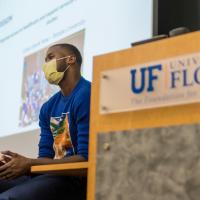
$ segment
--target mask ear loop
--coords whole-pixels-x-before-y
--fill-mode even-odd
[[[70,56],[71,55],[60,58],[59,58],[55,60],[60,60],[65,58],[70,57]],[[67,70],[67,69],[72,65],[68,65],[64,71],[63,72],[64,74]]]
[[[70,54],[69,56],[67,56],[60,58],[59,58],[55,60],[60,60],[71,56]]]
[[[64,74],[67,70],[67,69],[72,65],[68,65],[64,71],[63,72]]]

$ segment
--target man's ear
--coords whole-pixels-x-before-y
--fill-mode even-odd
[[[76,57],[72,55],[73,56],[68,57],[66,61],[68,65],[69,64],[75,64],[76,62]]]

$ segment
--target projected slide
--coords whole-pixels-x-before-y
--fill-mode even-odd
[[[83,57],[83,63],[81,69],[82,76],[92,82],[92,68],[93,56],[102,54],[122,49],[129,48],[131,43],[152,37],[153,17],[153,5],[152,0],[69,0],[44,0],[40,1],[30,0],[10,0],[0,1],[0,36],[1,74],[0,85],[2,93],[0,100],[1,119],[0,133],[0,137],[11,134],[19,133],[32,130],[38,128],[38,118],[40,109],[43,103],[59,89],[59,87],[49,85],[45,79],[41,67],[44,61],[45,54],[49,46],[58,43],[71,43],[78,47]]]

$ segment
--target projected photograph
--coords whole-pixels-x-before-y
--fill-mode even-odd
[[[44,62],[45,55],[48,48],[50,46],[57,43],[69,43],[75,45],[80,51],[83,56],[84,42],[84,35],[85,31],[83,30],[66,37],[51,44],[50,44],[45,48],[25,57],[23,67],[23,77],[22,86],[20,111],[19,122],[19,127],[25,127],[33,123],[38,121],[40,109],[43,103],[46,101],[54,94],[59,90],[59,87],[55,86],[49,84],[45,78],[42,69],[42,65]]]

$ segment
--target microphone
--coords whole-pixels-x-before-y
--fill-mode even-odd
[[[131,42],[131,47],[133,47],[137,45],[148,43],[154,41],[155,41],[166,38],[169,36],[165,34],[161,34],[163,35],[158,35],[154,36],[151,38],[136,42],[132,43]]]
[[[172,37],[183,34],[188,33],[190,32],[189,28],[185,27],[179,27],[175,28],[169,31],[169,36],[166,34],[158,35],[154,36],[151,38],[140,41],[139,41],[132,43],[131,42],[131,47],[133,47],[137,45],[143,44],[155,41],[169,37]]]
[[[169,37],[171,37],[183,34],[188,33],[190,32],[189,28],[185,27],[177,27],[179,28],[175,28],[169,31]]]

